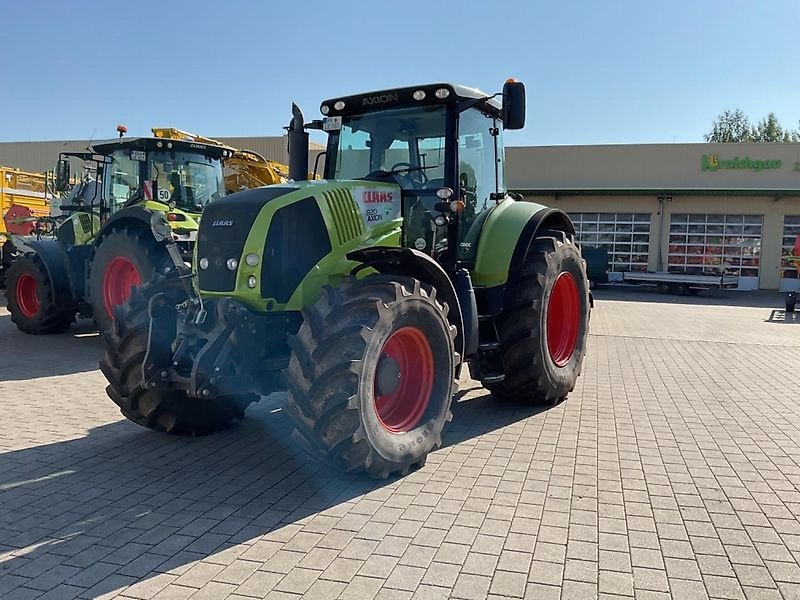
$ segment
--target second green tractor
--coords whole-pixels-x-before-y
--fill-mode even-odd
[[[499,94],[489,95],[456,84],[433,84],[386,90],[326,100],[321,106],[322,119],[306,123],[296,106],[289,132],[291,182],[234,193],[207,206],[199,227],[193,273],[177,262],[171,273],[135,290],[129,302],[117,309],[113,326],[106,332],[107,352],[100,366],[108,380],[107,392],[126,417],[145,427],[166,432],[199,434],[215,430],[242,416],[249,404],[274,391],[287,391],[285,411],[295,424],[293,438],[324,463],[382,478],[421,466],[430,451],[440,446],[461,371],[468,364],[471,376],[500,400],[554,404],[574,389],[585,353],[590,303],[585,264],[575,243],[573,224],[563,211],[512,198],[505,190],[503,132],[525,126],[525,91],[522,83],[508,80]],[[323,180],[308,181],[308,129],[327,132]],[[155,236],[169,246],[168,224],[153,222]]]

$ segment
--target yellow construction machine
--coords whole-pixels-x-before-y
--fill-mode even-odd
[[[29,235],[35,232],[38,220],[50,214],[49,202],[55,197],[51,190],[48,173],[33,173],[0,166],[0,285],[5,281],[5,272],[13,257],[13,245],[10,241],[10,235]]]
[[[265,158],[256,152],[248,150],[235,149],[232,156],[224,160],[226,192],[230,194],[245,189],[250,189],[262,186],[287,182],[289,178],[288,166]],[[175,128],[152,128],[153,135],[158,138],[195,142],[210,145],[227,146],[219,141]]]

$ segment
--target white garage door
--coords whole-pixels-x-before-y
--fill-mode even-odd
[[[720,275],[723,268],[727,274],[739,277],[739,289],[758,289],[762,230],[762,215],[722,214],[673,214],[671,218],[669,244],[669,257],[668,266],[670,271],[694,274],[707,274]]]
[[[569,213],[575,225],[578,241],[581,245],[602,247],[608,250],[611,272],[647,271],[650,234],[650,213]]]

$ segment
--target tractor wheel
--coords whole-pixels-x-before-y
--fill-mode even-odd
[[[422,466],[429,452],[441,445],[444,426],[452,417],[450,407],[455,388],[455,368],[459,359],[454,348],[455,329],[447,320],[448,307],[438,302],[434,288],[409,277],[374,275],[361,280],[349,279],[339,288],[325,288],[319,302],[303,311],[303,322],[296,336],[290,338],[292,356],[284,375],[288,390],[287,412],[297,425],[292,437],[311,454],[323,462],[346,470],[366,472],[374,478],[385,478],[395,473],[405,474],[413,467]]]
[[[128,302],[116,308],[114,321],[104,333],[106,353],[100,363],[101,370],[109,382],[105,392],[120,408],[122,414],[130,420],[149,429],[176,434],[200,435],[223,429],[234,419],[242,419],[248,406],[260,398],[253,394],[205,399],[189,397],[183,390],[148,389],[143,386],[142,366],[147,348],[149,328],[148,302],[155,293],[164,292],[175,305],[186,299],[186,294],[179,280],[168,280],[160,276],[156,281],[134,289]]]
[[[585,269],[581,256],[571,237],[561,231],[544,231],[533,240],[513,296],[497,321],[505,376],[505,381],[485,385],[494,396],[503,399],[540,403],[555,403],[563,400],[574,387],[580,372],[585,352],[590,309],[589,293]]]
[[[13,262],[7,273],[7,305],[12,320],[20,331],[31,334],[49,334],[65,331],[75,319],[76,310],[62,310],[55,306],[55,295],[45,265],[35,253],[28,253]]]
[[[113,320],[113,308],[128,300],[132,289],[152,280],[155,274],[166,264],[167,254],[147,230],[141,229],[122,228],[113,230],[100,241],[91,263],[89,279],[89,298],[95,321],[100,331],[108,330]]]

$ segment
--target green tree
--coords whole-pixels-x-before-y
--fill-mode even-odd
[[[721,143],[764,142],[800,142],[800,130],[784,129],[779,122],[775,114],[771,112],[754,126],[750,122],[749,118],[738,108],[732,111],[726,109],[714,120],[711,131],[703,136],[707,142]]]
[[[704,139],[708,142],[721,143],[729,142],[738,143],[752,141],[751,138],[752,127],[748,118],[741,109],[726,110],[717,117],[713,123],[711,132],[704,135]]]
[[[783,129],[774,113],[770,112],[767,117],[761,120],[756,126],[752,128],[751,135],[751,141],[758,142],[788,142],[792,141],[792,131]]]

